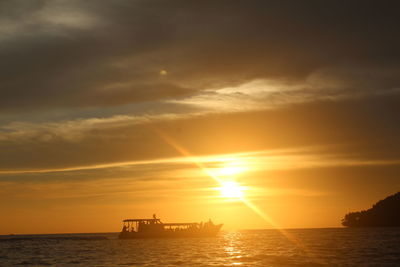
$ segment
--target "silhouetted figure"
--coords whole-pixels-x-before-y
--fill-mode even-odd
[[[355,227],[400,227],[400,192],[397,193],[377,202],[371,209],[361,211],[357,212],[351,212],[345,215],[345,216],[342,220],[342,226]]]

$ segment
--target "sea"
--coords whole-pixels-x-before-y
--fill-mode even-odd
[[[216,238],[118,240],[116,233],[82,234],[20,235],[0,236],[0,266],[109,266],[261,266],[265,267],[270,266],[400,266],[400,228],[329,228],[325,229],[254,230],[247,230],[231,232],[225,231],[220,232]]]

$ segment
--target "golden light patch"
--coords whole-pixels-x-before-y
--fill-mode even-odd
[[[236,175],[243,172],[244,170],[245,169],[239,166],[227,166],[222,168],[221,168],[218,170],[219,174],[223,176]]]
[[[169,73],[167,71],[163,69],[164,70],[160,70],[159,74],[162,76],[165,76]]]
[[[209,169],[209,171],[213,176],[226,179],[226,178],[230,178],[238,176],[243,173],[248,169],[244,166],[243,162],[239,162],[235,161],[233,162],[227,162],[222,166],[217,168]]]

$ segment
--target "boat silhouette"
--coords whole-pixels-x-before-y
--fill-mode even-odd
[[[123,220],[123,226],[122,230],[119,235],[119,239],[129,239],[152,238],[181,238],[204,237],[213,237],[217,235],[223,225],[224,224],[220,224],[216,225],[210,220],[205,223],[164,223],[159,219],[154,214],[152,219],[127,219]]]

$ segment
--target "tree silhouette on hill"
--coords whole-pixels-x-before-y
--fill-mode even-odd
[[[357,212],[351,212],[345,215],[345,216],[342,220],[342,225],[350,227],[391,227],[400,226],[400,192],[397,193],[377,202],[371,209],[361,211]]]

